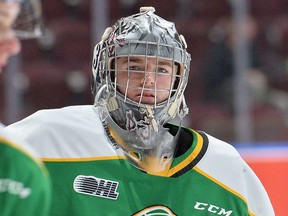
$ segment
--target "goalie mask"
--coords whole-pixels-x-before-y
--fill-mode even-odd
[[[173,159],[177,141],[177,136],[170,133],[164,124],[177,117],[181,120],[188,112],[183,93],[187,84],[190,66],[190,55],[186,50],[187,46],[183,36],[178,34],[173,23],[165,20],[154,14],[155,10],[153,7],[140,8],[140,13],[118,20],[113,27],[106,28],[101,41],[95,46],[93,60],[93,75],[94,81],[92,89],[95,96],[95,105],[102,107],[102,119],[110,136],[123,150],[128,159],[137,167],[147,172],[159,175],[164,174],[168,170]]]
[[[21,8],[21,11],[14,24],[14,30],[18,36],[22,39],[31,38],[35,38],[43,35],[44,33],[44,29],[42,17],[42,9],[40,0],[19,0]]]
[[[40,0],[0,0],[0,4],[2,2],[7,4],[11,4],[11,7],[15,8],[5,15],[5,19],[3,23],[4,25],[4,29],[2,29],[2,34],[5,29],[5,25],[9,26],[12,24],[13,29],[15,34],[20,38],[22,39],[31,38],[35,38],[43,35],[43,30],[42,13],[42,9]],[[14,20],[16,14],[18,14],[14,22]],[[13,23],[10,23],[10,21],[13,21]]]

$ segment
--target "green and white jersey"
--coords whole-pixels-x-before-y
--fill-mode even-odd
[[[51,182],[46,169],[41,161],[36,159],[29,153],[16,144],[20,144],[11,135],[6,133],[4,135],[3,127],[0,126],[0,200],[0,216],[45,216],[49,215],[51,200]]]
[[[7,130],[15,132],[27,140],[30,145],[44,161],[51,175],[53,184],[53,197],[52,216],[61,216],[131,215],[144,216],[152,215],[211,216],[245,216],[249,215],[266,216],[273,216],[274,212],[267,194],[258,178],[240,156],[234,147],[203,132],[198,132],[190,129],[182,128],[179,142],[180,146],[167,176],[150,175],[136,168],[130,164],[119,147],[111,144],[99,118],[99,110],[93,106],[73,106],[60,109],[39,111],[23,120],[8,127]],[[175,126],[169,125],[171,129]]]

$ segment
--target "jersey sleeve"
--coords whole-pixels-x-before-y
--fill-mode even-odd
[[[37,159],[21,147],[16,144],[5,136],[1,135],[0,138],[0,216],[37,216],[48,216],[49,214],[51,202],[51,184],[48,172],[47,171],[42,162]]]
[[[4,129],[5,132],[12,133],[18,138],[27,141],[20,144],[27,148],[32,149],[35,153],[37,157],[42,158],[46,156],[49,151],[54,149],[52,145],[54,144],[54,140],[58,139],[63,139],[67,136],[69,136],[66,131],[61,131],[62,124],[66,123],[62,121],[63,117],[58,112],[54,113],[47,110],[41,110],[17,122],[7,126]],[[44,146],[49,146],[49,148],[42,147]],[[53,115],[48,115],[51,113]]]
[[[269,216],[274,216],[275,214],[269,197],[263,185],[252,169],[245,163],[247,162],[243,162],[244,164],[243,174],[244,176],[244,183],[246,186],[247,191],[246,196],[246,198],[248,202],[248,206],[251,212],[258,216],[258,215]]]

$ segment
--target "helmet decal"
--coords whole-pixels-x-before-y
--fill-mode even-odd
[[[134,116],[132,110],[128,110],[126,113],[126,128],[129,132],[130,131],[141,128],[146,127],[149,125],[149,121],[147,117],[145,115],[144,118],[145,119],[137,121]]]

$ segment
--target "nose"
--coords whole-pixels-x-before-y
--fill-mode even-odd
[[[147,87],[153,86],[155,85],[157,72],[157,59],[155,58],[148,58],[146,59],[145,60],[145,71],[142,78],[141,83],[144,86],[149,86]]]
[[[146,71],[142,79],[141,80],[141,84],[143,85],[150,86],[155,84],[155,73],[147,72]]]
[[[9,56],[15,55],[19,53],[21,49],[21,45],[19,39],[16,37],[11,37],[13,38],[6,39],[2,41],[0,39],[0,72],[1,74],[3,67],[7,64]]]
[[[11,39],[9,44],[9,46],[10,44],[9,49],[11,55],[15,55],[19,53],[21,50],[21,44],[18,38],[16,36],[12,38]]]
[[[21,49],[21,45],[19,39],[15,36],[14,36],[10,38],[0,42],[0,54],[6,54],[9,58],[9,56],[18,54],[19,53]]]

